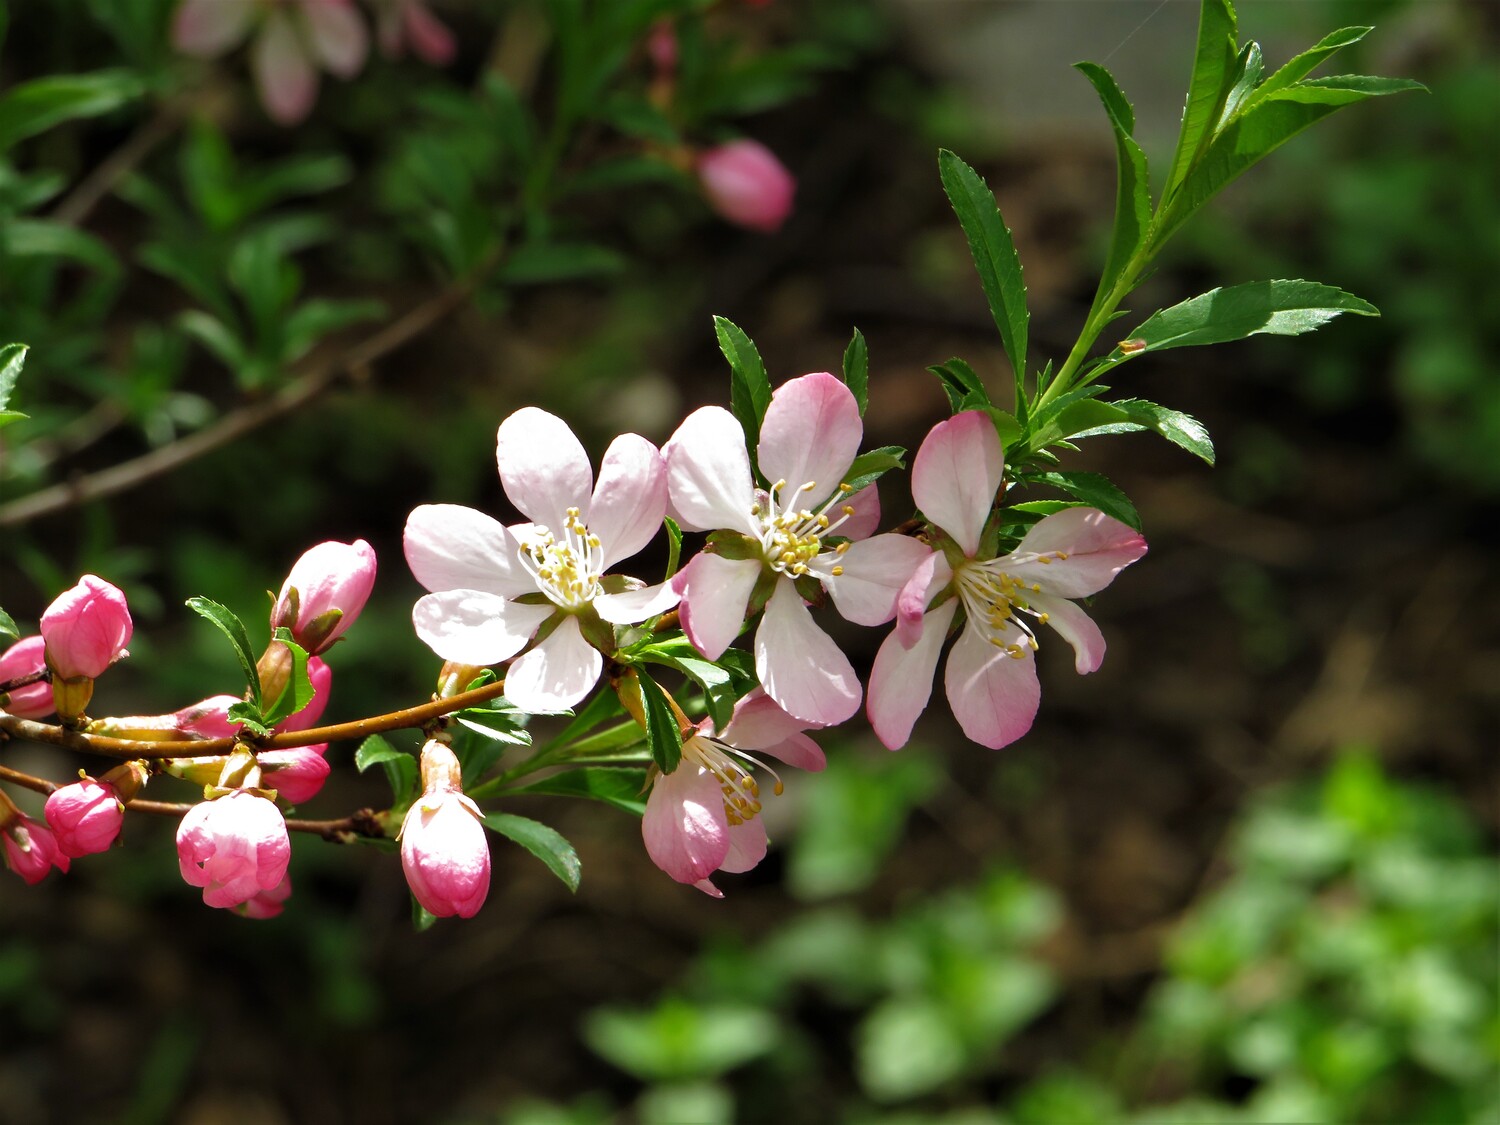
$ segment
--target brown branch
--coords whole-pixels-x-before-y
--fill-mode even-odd
[[[164,105],[72,190],[51,213],[51,220],[70,226],[76,226],[83,222],[97,205],[153,150],[173,133],[182,122],[182,114],[176,105]]]
[[[44,669],[13,678],[5,681],[0,681],[0,695],[4,695],[23,687],[42,682],[51,682],[51,670]]]
[[[0,779],[46,795],[49,795],[59,787],[56,783],[5,767],[0,765]]]
[[[314,834],[332,842],[349,842],[356,836],[379,838],[386,836],[380,815],[368,808],[363,808],[343,818],[319,820],[289,818],[284,821],[288,831]],[[199,803],[164,802],[136,799],[126,803],[125,807],[130,811],[165,817],[182,817]],[[52,785],[41,781],[42,785]]]
[[[0,527],[19,525],[29,520],[130,489],[173,470],[223,446],[273,420],[293,412],[347,374],[353,374],[414,339],[418,338],[462,304],[499,260],[498,250],[464,277],[335,358],[314,367],[286,384],[270,398],[241,406],[205,428],[138,457],[73,480],[43,488],[0,507]]]

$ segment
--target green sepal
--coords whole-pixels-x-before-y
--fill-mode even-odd
[[[550,827],[537,821],[511,814],[489,813],[484,816],[483,822],[487,828],[519,844],[538,858],[573,892],[577,891],[581,878],[581,864],[575,849],[567,839]]]

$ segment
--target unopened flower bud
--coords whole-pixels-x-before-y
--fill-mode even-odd
[[[327,743],[310,746],[259,752],[257,759],[262,771],[262,785],[277,792],[280,799],[291,805],[299,805],[317,795],[332,770],[323,756],[327,749]]]
[[[17,874],[29,885],[35,885],[46,876],[53,866],[66,873],[70,864],[69,858],[60,852],[53,831],[25,815],[6,797],[0,793],[0,849],[5,865]]]
[[[697,172],[707,200],[714,211],[732,223],[757,231],[772,232],[779,230],[790,213],[796,188],[796,181],[772,152],[755,140],[741,139],[702,152],[697,159]]]
[[[66,680],[97,678],[116,660],[127,654],[125,648],[132,634],[132,623],[124,595],[118,588],[92,575],[84,575],[76,586],[60,595],[42,615],[41,634],[45,641],[46,661],[56,677]]]
[[[295,564],[283,585],[271,617],[272,628],[288,627],[296,642],[311,654],[323,652],[346,631],[359,616],[373,588],[376,572],[376,559],[372,548],[362,539],[350,544],[330,541],[311,548]]]
[[[233,908],[239,915],[253,919],[268,919],[279,915],[283,910],[285,901],[292,894],[292,884],[289,876],[285,876],[274,889],[259,892],[249,899]]]
[[[119,834],[123,820],[124,802],[134,796],[144,781],[145,773],[141,763],[131,762],[98,780],[87,777],[58,789],[48,797],[45,807],[46,821],[55,834],[58,850],[65,856],[72,858],[104,852],[112,846]],[[130,788],[127,796],[119,786]]]
[[[45,639],[38,634],[18,641],[0,654],[0,683],[21,679],[45,670]],[[27,719],[40,719],[54,712],[52,685],[44,680],[13,689],[8,694],[0,695],[0,709],[11,715]]]
[[[274,802],[246,791],[237,791],[196,805],[185,814],[176,835],[180,870],[185,882],[203,889],[204,904],[219,908],[237,906],[279,886],[285,876],[290,856],[290,844],[285,821]]]
[[[470,665],[446,660],[440,671],[437,683],[437,696],[441,699],[446,699],[464,692],[486,669],[482,666]]]
[[[421,771],[424,793],[409,809],[400,832],[402,864],[411,891],[423,908],[437,916],[472,917],[481,907],[488,893],[490,878],[490,856],[479,807],[461,792],[461,766],[450,748],[438,740],[428,740],[421,753]]]

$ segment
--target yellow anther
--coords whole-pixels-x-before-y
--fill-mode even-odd
[[[854,491],[851,485],[845,482],[841,482],[839,486],[839,490],[844,493],[848,493]],[[846,508],[846,511],[851,510]]]
[[[1050,619],[1050,614],[1043,612],[1038,615],[1038,622],[1042,624],[1047,624]]]
[[[851,545],[850,541],[846,541],[839,544],[837,548],[835,548],[835,554],[842,555],[846,553]]]
[[[1069,558],[1069,554],[1067,552],[1059,551],[1056,554],[1056,558],[1061,561],[1065,561]]]
[[[817,486],[815,481],[809,481],[801,486],[800,491],[807,492],[816,488]]]
[[[1038,561],[1044,564],[1050,565],[1052,561],[1051,557],[1044,555],[1043,556],[1039,556]]]
[[[851,505],[845,505],[841,507],[843,512],[846,516],[853,516],[855,513],[855,508]]]
[[[773,792],[778,796],[782,795],[784,791],[783,783],[778,778],[774,784]]]
[[[845,569],[841,566],[835,564],[830,571],[831,575],[835,577],[839,577],[843,575]]]

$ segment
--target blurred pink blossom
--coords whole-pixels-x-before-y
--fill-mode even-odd
[[[418,58],[434,66],[444,66],[452,61],[456,53],[456,42],[452,32],[430,12],[422,0],[376,0],[377,37],[383,54],[389,58],[399,58],[408,43]]]
[[[707,200],[715,212],[736,225],[767,233],[779,230],[792,210],[796,181],[774,154],[761,143],[741,138],[702,152],[697,157],[697,172]]]

